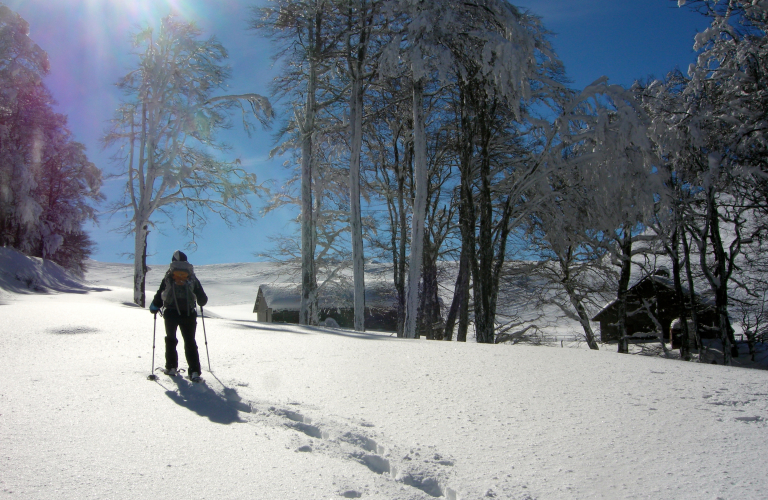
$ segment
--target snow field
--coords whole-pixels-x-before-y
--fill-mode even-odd
[[[438,496],[454,499],[502,498],[517,499],[632,498],[677,499],[764,498],[768,480],[761,472],[768,445],[768,372],[579,349],[406,340],[379,334],[359,334],[345,330],[256,323],[251,298],[226,299],[227,268],[218,269],[219,279],[206,282],[204,265],[198,273],[211,300],[204,319],[213,374],[208,372],[202,324],[197,321],[204,385],[159,374],[157,382],[147,381],[152,361],[152,314],[129,304],[131,295],[120,270],[106,265],[89,273],[90,285],[108,292],[8,295],[0,310],[0,378],[0,457],[5,471],[0,477],[0,498],[154,498],[188,496],[203,498],[331,499],[336,498],[423,499]],[[158,317],[154,367],[163,366],[163,323]],[[150,275],[147,292],[153,293],[158,278]],[[186,368],[180,340],[181,367]],[[242,270],[228,277],[235,283]]]

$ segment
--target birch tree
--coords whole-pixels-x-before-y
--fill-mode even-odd
[[[228,125],[227,112],[245,102],[261,121],[266,123],[272,113],[267,100],[256,94],[241,96],[213,96],[215,91],[223,89],[229,76],[229,69],[224,63],[228,53],[214,37],[201,41],[202,32],[193,24],[169,16],[163,19],[158,30],[148,27],[134,37],[134,46],[140,50],[138,66],[117,82],[126,100],[117,111],[110,130],[104,138],[105,146],[119,148],[113,159],[123,168],[117,175],[127,179],[124,200],[113,207],[115,211],[127,210],[132,215],[125,228],[134,235],[134,302],[143,307],[145,303],[145,285],[147,240],[155,213],[180,208],[185,212],[184,230],[194,236],[198,227],[204,224],[208,213],[215,213],[230,225],[233,216],[237,219],[252,217],[248,196],[258,189],[256,176],[239,167],[239,160],[222,160],[226,145],[217,141],[217,133]]]

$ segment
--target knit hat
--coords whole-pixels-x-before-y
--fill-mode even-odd
[[[187,260],[187,256],[182,251],[178,250],[173,254],[172,261],[172,262],[181,261],[186,262]]]

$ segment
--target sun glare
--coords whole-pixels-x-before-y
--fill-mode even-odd
[[[130,36],[148,26],[156,26],[159,20],[172,13],[190,21],[200,22],[204,18],[207,1],[193,0],[133,0],[129,1],[117,0],[80,0],[73,3],[72,10],[77,13],[86,26],[84,32],[80,33],[81,43],[91,51],[90,57],[94,58],[96,65],[109,64],[127,52]]]

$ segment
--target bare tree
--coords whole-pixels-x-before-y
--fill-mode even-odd
[[[169,16],[163,19],[158,30],[146,28],[134,37],[135,47],[141,49],[138,67],[120,79],[117,85],[126,95],[124,103],[117,111],[110,130],[103,139],[105,146],[119,148],[113,159],[123,168],[116,176],[127,179],[124,200],[113,205],[114,212],[126,210],[133,215],[126,225],[126,230],[134,235],[134,302],[143,307],[145,303],[145,287],[147,238],[156,212],[164,212],[172,207],[182,207],[186,213],[184,229],[192,234],[204,224],[208,213],[215,213],[230,225],[233,215],[237,220],[252,218],[248,196],[259,188],[255,175],[241,168],[239,160],[230,161],[220,159],[227,146],[216,141],[217,132],[228,126],[227,114],[241,99],[234,96],[217,98],[211,94],[218,89],[223,89],[230,72],[223,62],[227,56],[226,49],[213,38],[200,40],[202,33],[194,24]],[[267,100],[257,95],[242,96],[265,124],[272,113]]]

